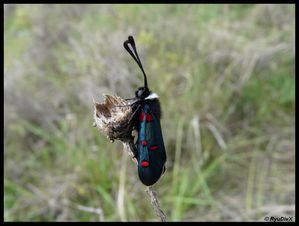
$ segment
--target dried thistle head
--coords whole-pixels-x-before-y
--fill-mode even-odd
[[[126,142],[131,138],[131,125],[124,127],[120,127],[120,125],[125,125],[129,120],[132,113],[132,109],[129,105],[129,102],[117,96],[104,95],[104,103],[99,103],[94,101],[95,110],[94,111],[94,126],[101,132],[106,135],[108,139],[112,142],[116,139]]]

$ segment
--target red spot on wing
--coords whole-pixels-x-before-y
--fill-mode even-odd
[[[140,121],[144,121],[145,115],[143,111],[142,110],[140,117]]]
[[[141,143],[143,146],[147,146],[148,142],[146,140],[142,140]]]
[[[150,148],[150,150],[154,151],[157,150],[158,150],[158,146],[156,145],[152,145]]]
[[[144,167],[144,168],[149,166],[149,162],[144,160],[143,162],[142,160],[141,166]]]
[[[149,122],[153,121],[153,116],[151,114],[147,114],[146,119],[147,122]]]

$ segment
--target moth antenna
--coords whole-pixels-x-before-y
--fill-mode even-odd
[[[124,42],[124,47],[129,53],[133,58],[139,66],[143,73],[144,79],[144,87],[148,88],[147,77],[142,65],[142,64],[138,55],[134,39],[132,36],[130,36],[127,38],[129,39]],[[129,43],[130,44],[133,50],[133,53],[132,51],[129,47]]]

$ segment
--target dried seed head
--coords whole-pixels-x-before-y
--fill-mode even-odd
[[[117,96],[104,95],[104,103],[99,103],[94,101],[95,110],[94,111],[94,123],[96,128],[101,132],[106,135],[108,139],[112,142],[116,139],[126,142],[130,139],[131,135],[131,125],[124,127],[120,127],[120,125],[126,125],[132,113],[132,109],[129,105],[129,102]]]

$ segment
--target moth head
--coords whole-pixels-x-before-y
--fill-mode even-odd
[[[150,95],[150,92],[148,88],[146,87],[139,87],[141,88],[137,88],[139,89],[135,92],[136,98],[141,99],[143,99]]]

